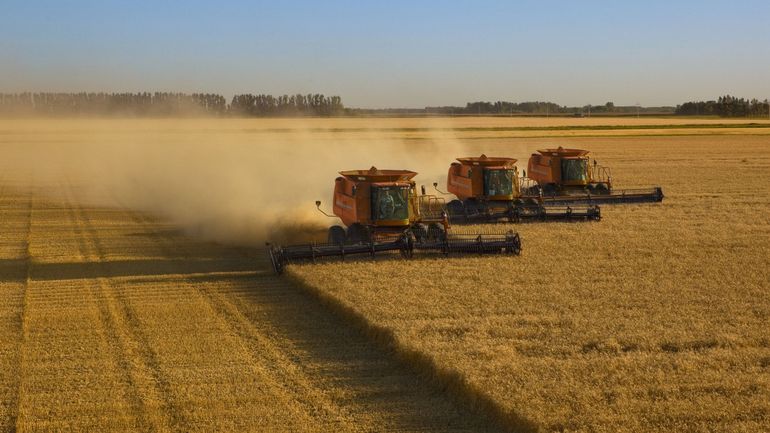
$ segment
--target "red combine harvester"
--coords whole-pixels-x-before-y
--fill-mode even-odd
[[[613,187],[611,173],[608,167],[599,166],[595,160],[590,160],[589,151],[578,149],[567,149],[559,147],[555,149],[544,149],[532,154],[529,160],[527,172],[535,185],[527,188],[522,188],[526,195],[542,197],[542,203],[549,205],[564,205],[578,203],[594,204],[621,203],[659,202],[663,200],[664,195],[660,186],[642,189],[630,189],[618,190]]]
[[[454,224],[467,224],[501,222],[570,221],[600,220],[601,216],[600,208],[596,206],[561,207],[553,206],[545,207],[540,202],[540,197],[527,197],[522,194],[518,171],[515,165],[517,159],[505,157],[489,157],[483,154],[479,157],[457,158],[450,166],[447,179],[447,190],[458,198],[447,203],[447,211],[450,222]]]
[[[413,178],[417,173],[406,170],[380,170],[373,167],[368,170],[342,171],[335,181],[332,216],[320,210],[321,201],[315,202],[318,209],[327,216],[339,218],[344,226],[337,225],[329,227],[327,243],[281,246],[268,244],[268,252],[275,272],[280,274],[288,263],[302,261],[314,261],[326,257],[344,257],[356,255],[369,255],[373,257],[378,253],[397,250],[404,258],[411,258],[415,252],[437,252],[446,256],[457,253],[494,254],[521,254],[521,243],[519,235],[511,231],[503,234],[455,234],[451,232],[443,198],[426,195],[423,188],[418,194]]]

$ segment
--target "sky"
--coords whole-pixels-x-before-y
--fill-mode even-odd
[[[591,1],[280,1],[113,1],[72,1],[0,0],[0,92],[39,91],[164,91],[221,93],[229,98],[236,93],[321,93],[341,96],[346,106],[375,108],[462,105],[470,101],[550,101],[565,105],[605,104],[655,106],[715,98],[724,94],[745,97],[770,98],[770,1]]]

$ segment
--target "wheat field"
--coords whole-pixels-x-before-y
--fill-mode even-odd
[[[117,204],[96,206],[79,201],[80,187],[66,178],[33,187],[24,170],[7,166],[0,199],[0,432],[133,432],[140,431],[185,432],[201,431],[266,432],[489,431],[491,425],[442,393],[436,384],[394,361],[386,351],[285,280],[273,275],[263,250],[198,241],[182,233],[177,226]]]
[[[720,119],[620,119],[463,118],[457,119],[308,119],[22,120],[0,121],[0,295],[0,431],[576,431],[594,432],[722,431],[770,431],[770,292],[770,141],[767,120],[731,121]],[[282,278],[271,274],[260,240],[265,206],[313,210],[313,198],[329,199],[334,172],[377,163],[431,173],[424,181],[439,180],[454,157],[483,153],[524,159],[534,149],[554,145],[588,148],[612,171],[618,187],[662,185],[667,198],[660,204],[603,207],[601,223],[514,225],[523,238],[523,256],[363,260],[291,266]],[[304,171],[300,179],[280,177],[268,166],[288,162]],[[259,181],[271,188],[248,188]]]
[[[373,330],[393,333],[393,343],[405,353],[420,351],[430,368],[463,380],[458,392],[491,400],[493,411],[512,427],[524,430],[633,432],[720,431],[770,431],[770,249],[770,140],[765,137],[561,138],[492,141],[473,145],[477,152],[502,156],[523,146],[531,151],[551,144],[591,149],[604,164],[612,166],[616,184],[630,187],[661,184],[667,197],[662,204],[603,206],[601,223],[530,225],[518,226],[524,249],[521,257],[456,258],[293,266],[290,272],[298,280],[355,316],[364,318]]]

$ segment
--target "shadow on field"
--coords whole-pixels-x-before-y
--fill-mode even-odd
[[[25,280],[27,276],[27,259],[0,259],[0,282],[17,282]]]
[[[394,346],[372,337],[366,330],[290,277],[274,276],[265,255],[260,254],[256,265],[266,271],[256,275],[222,275],[215,283],[236,289],[235,304],[241,313],[256,326],[264,326],[268,321],[270,331],[283,341],[290,341],[294,352],[301,355],[297,363],[322,384],[327,383],[345,391],[337,402],[353,419],[375,416],[383,418],[378,422],[383,431],[454,431],[473,432],[508,431],[485,412],[448,392],[444,383],[437,381],[434,372],[417,368],[393,352]]]

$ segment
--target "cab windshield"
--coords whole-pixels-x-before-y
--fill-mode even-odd
[[[561,163],[562,173],[562,181],[587,181],[587,159],[562,159]]]
[[[405,220],[409,218],[408,207],[408,194],[409,188],[405,186],[388,186],[386,187],[373,187],[372,202],[372,210],[373,220]]]
[[[511,169],[488,169],[484,171],[484,185],[485,195],[489,196],[512,195],[513,191],[513,181],[514,171]]]

